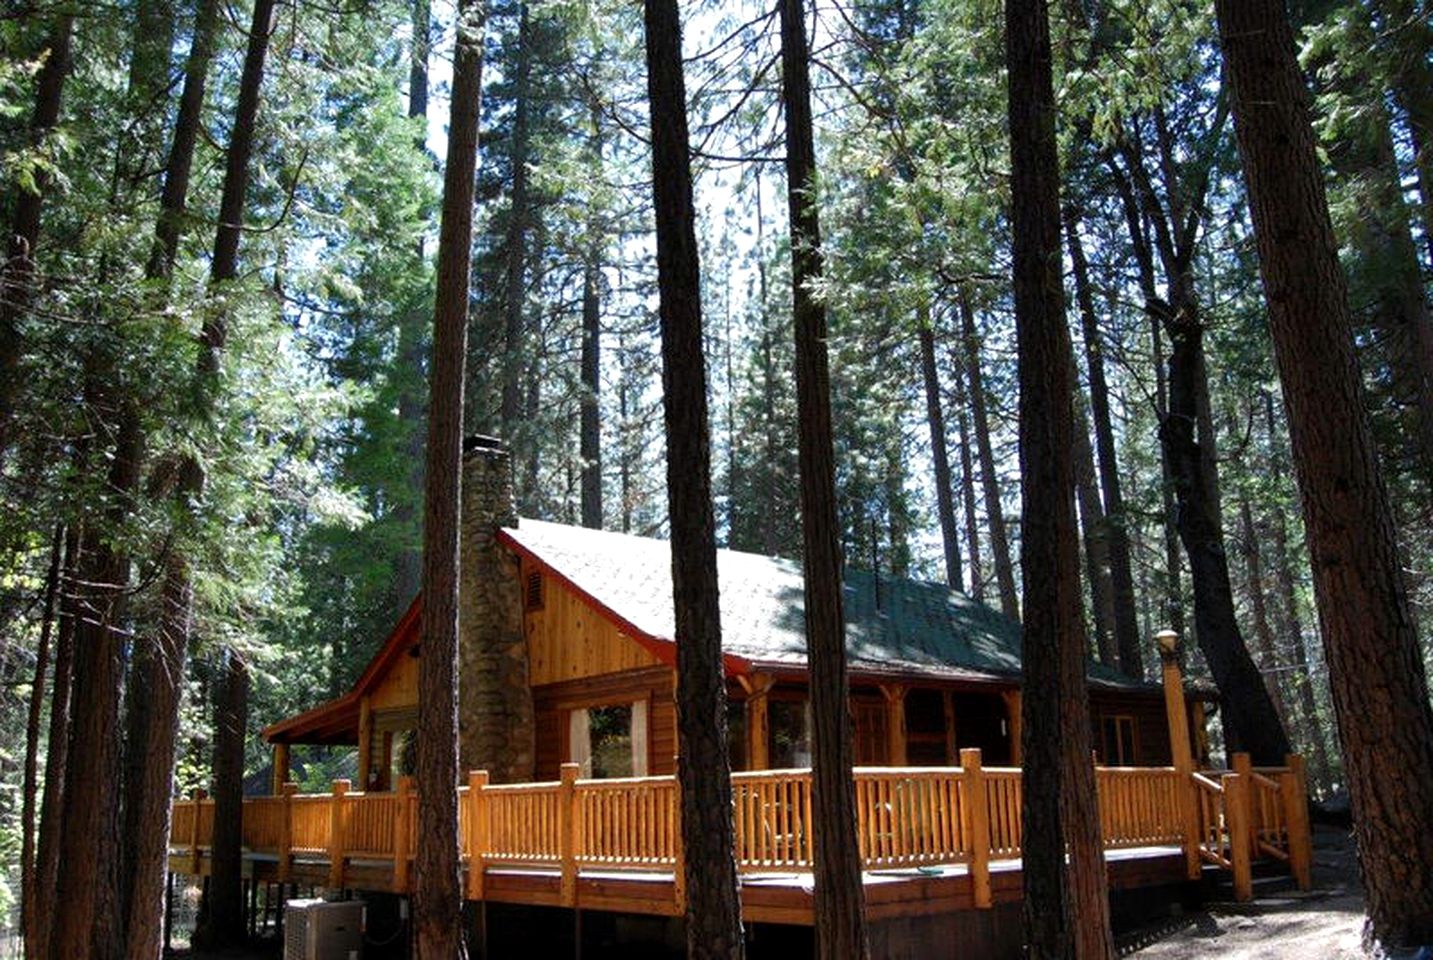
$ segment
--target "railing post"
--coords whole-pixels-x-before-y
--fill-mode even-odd
[[[280,788],[282,801],[277,873],[279,883],[290,880],[292,867],[293,827],[293,799],[298,789],[298,784],[291,782],[284,782]]]
[[[467,900],[484,900],[485,890],[485,868],[484,859],[488,844],[488,833],[489,829],[487,787],[490,776],[486,770],[470,771],[468,781],[468,826],[467,830],[468,868],[466,891]]]
[[[1252,776],[1249,767],[1247,754],[1235,754],[1233,758],[1234,772],[1223,776],[1226,827],[1229,833],[1229,854],[1233,877],[1235,899],[1240,902],[1253,900],[1251,847],[1253,842],[1252,817]]]
[[[192,791],[193,815],[190,843],[191,871],[191,876],[198,876],[200,872],[201,808],[206,792],[201,788],[196,788]]]
[[[1311,884],[1312,847],[1309,821],[1305,761],[1300,754],[1288,754],[1285,759],[1288,771],[1280,775],[1280,787],[1284,808],[1290,869],[1300,890],[1310,890]]]
[[[397,786],[397,811],[394,822],[393,852],[394,850],[393,887],[394,892],[402,894],[407,892],[409,883],[410,863],[409,837],[411,832],[410,823],[411,799],[413,791],[413,778],[409,776],[399,776]]]
[[[343,811],[346,796],[351,785],[345,778],[332,781],[332,796],[330,812],[330,832],[328,850],[330,865],[327,885],[331,888],[342,889],[344,881],[345,854],[343,828]]]
[[[1259,859],[1261,854],[1259,844],[1264,827],[1263,814],[1258,785],[1254,782],[1254,774],[1250,754],[1243,752],[1236,752],[1230,756],[1231,766],[1234,772],[1240,775],[1247,785],[1246,792],[1246,805],[1248,829],[1248,847],[1251,861]]]
[[[963,789],[961,809],[964,831],[970,845],[969,864],[975,907],[988,909],[992,904],[989,864],[991,850],[988,793],[982,766],[982,751],[976,747],[960,750]]]
[[[565,763],[561,765],[558,799],[558,835],[561,876],[560,894],[562,904],[569,907],[577,905],[577,864],[576,860],[577,818],[575,786],[581,766],[576,763]]]

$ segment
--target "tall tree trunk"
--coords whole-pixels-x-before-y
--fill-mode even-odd
[[[1429,264],[1433,267],[1433,68],[1428,61],[1428,51],[1433,45],[1433,29],[1426,0],[1375,0],[1373,8],[1377,15],[1380,38],[1384,38],[1394,66],[1391,82],[1394,99],[1405,115],[1410,136],[1420,199],[1420,221]]]
[[[48,729],[43,796],[36,856],[35,881],[37,895],[34,901],[33,936],[26,931],[26,960],[50,960],[53,937],[53,918],[57,899],[60,867],[60,838],[63,827],[65,785],[69,750],[76,625],[80,616],[74,586],[82,539],[75,528],[66,532],[63,567],[60,579],[59,613]]]
[[[1095,631],[1095,648],[1099,661],[1106,666],[1117,667],[1118,657],[1113,637],[1114,609],[1105,518],[1097,486],[1093,452],[1089,439],[1083,394],[1076,383],[1074,396],[1075,414],[1072,436],[1073,467],[1081,537],[1083,541],[1086,573],[1090,588],[1092,618]],[[1072,354],[1071,363],[1072,379],[1074,366]]]
[[[425,357],[430,304],[420,301],[404,311],[399,321],[398,356],[400,384],[397,401],[402,449],[409,463],[408,489],[394,506],[393,517],[399,528],[413,538],[399,549],[394,561],[393,616],[398,617],[419,591],[421,576],[420,538],[416,535],[419,492],[424,488],[423,462],[425,431]],[[424,118],[424,130],[414,146],[427,157],[426,122],[429,100],[429,61],[431,53],[432,16],[430,0],[413,0],[410,10],[412,35],[409,56],[409,92],[407,114],[410,119]],[[425,269],[424,241],[421,235],[416,242],[415,259],[419,269]]]
[[[582,305],[582,342],[580,363],[582,384],[579,452],[581,460],[581,513],[583,526],[600,530],[603,525],[600,383],[602,244],[596,216],[589,218],[584,258]],[[600,170],[602,155],[601,114],[595,101],[591,107],[591,148]]]
[[[1215,0],[1277,361],[1290,429],[1313,568],[1314,581],[1352,805],[1368,910],[1366,937],[1394,947],[1433,943],[1433,752],[1433,709],[1398,558],[1394,520],[1362,404],[1362,386],[1354,351],[1346,278],[1341,270],[1309,118],[1310,100],[1295,54],[1294,38],[1282,0]]]
[[[1241,551],[1244,562],[1251,614],[1255,629],[1255,636],[1262,662],[1261,670],[1264,675],[1265,685],[1277,713],[1286,730],[1291,728],[1289,712],[1285,704],[1280,684],[1282,676],[1280,660],[1267,607],[1265,576],[1259,547],[1260,537],[1247,496],[1240,498]]]
[[[942,409],[929,307],[922,305],[919,332],[920,355],[934,470],[939,518],[941,527],[947,585],[956,591],[964,588],[958,527],[956,520],[944,417]]]
[[[1113,625],[1120,670],[1132,678],[1143,678],[1143,657],[1137,620],[1127,512],[1124,505],[1111,412],[1109,388],[1105,372],[1103,343],[1095,310],[1087,260],[1079,232],[1079,218],[1072,205],[1066,204],[1064,214],[1065,231],[1071,258],[1089,382],[1090,402],[1098,460],[1099,479],[1105,514],[1105,536],[1108,547],[1114,619]]]
[[[226,648],[219,653],[227,672],[219,697],[227,703],[222,710],[216,704],[214,792],[216,823],[211,851],[211,878],[207,887],[203,927],[195,937],[211,945],[238,943],[244,938],[241,829],[218,825],[227,814],[237,825],[242,817],[242,755],[248,691],[247,665],[241,652]],[[255,0],[228,149],[210,272],[211,287],[235,281],[239,275],[239,253],[261,89],[269,44],[275,25],[275,0]],[[222,309],[208,310],[202,327],[195,385],[200,417],[210,417],[217,391],[220,356],[227,339],[227,317]],[[183,511],[201,495],[206,480],[201,464],[189,457],[181,470],[177,493]],[[174,585],[175,594],[189,599],[194,594],[186,585]],[[193,621],[183,613],[177,614],[186,624]],[[237,773],[230,772],[229,763],[237,763]]]
[[[1072,350],[1064,312],[1055,114],[1046,0],[1006,0],[1006,30],[1011,158],[1013,269],[1020,379],[1020,447],[1023,509],[1022,570],[1024,575],[1023,824],[1022,842],[1025,928],[1029,956],[1037,958],[1113,958],[1100,821],[1096,798],[1085,671],[1086,655],[1074,497],[1074,439]]]
[[[122,911],[119,899],[119,792],[115,789],[120,770],[119,710],[123,683],[122,652],[125,630],[125,598],[131,576],[128,555],[97,534],[86,530],[82,558],[77,654],[73,687],[73,711],[67,765],[52,948],[57,957],[116,957],[122,948]],[[109,506],[104,515],[105,530],[113,530],[128,511],[138,483],[141,437],[131,428],[118,438],[107,477]],[[108,403],[101,385],[88,389],[94,409],[105,410]],[[121,426],[132,426],[134,421],[121,416]]]
[[[195,932],[195,943],[211,950],[231,948],[245,940],[244,907],[242,892],[242,843],[244,750],[248,711],[249,675],[244,656],[234,648],[224,648],[220,653],[214,715],[214,744],[212,765],[214,812],[209,889],[201,930]],[[182,586],[188,588],[187,577],[181,576]],[[225,894],[231,887],[238,895]]]
[[[523,373],[526,367],[524,336],[524,309],[526,293],[526,255],[529,208],[528,173],[531,59],[532,55],[528,4],[522,1],[519,6],[519,26],[514,79],[514,115],[510,156],[512,178],[510,211],[506,234],[505,325],[503,381],[500,413],[502,429],[507,439],[513,441],[522,415]],[[537,491],[530,489],[519,491],[519,504],[527,502]],[[537,437],[529,437],[527,443],[536,444]]]
[[[987,411],[986,397],[980,363],[980,340],[968,292],[963,286],[958,293],[958,298],[965,352],[966,384],[977,444],[992,558],[1002,610],[1011,619],[1020,619],[1019,603],[1001,499],[1000,481],[996,472]]]
[[[415,885],[415,936],[419,960],[450,960],[466,956],[459,922],[462,904],[457,816],[458,731],[457,702],[459,527],[464,390],[473,211],[481,90],[484,13],[480,0],[459,0],[448,151],[439,239],[425,488],[422,633],[424,650],[420,659],[417,775],[423,786],[420,796]]]
[[[810,97],[809,57],[802,0],[782,0],[779,4],[782,70],[782,98],[786,121],[786,168],[791,241],[793,308],[798,419],[798,453],[802,517],[807,651],[813,739],[812,801],[814,822],[815,936],[816,955],[824,960],[861,960],[868,956],[864,890],[858,845],[852,764],[854,756],[846,661],[840,528],[836,500],[825,307],[812,292],[824,272],[816,192],[816,165]]]
[[[979,602],[984,602],[984,578],[981,559],[977,510],[977,501],[970,441],[970,431],[967,413],[967,396],[961,364],[957,362],[953,368],[957,422],[960,436],[959,453],[961,468],[961,484],[967,548],[971,578],[971,597]]]
[[[52,539],[51,556],[46,578],[45,595],[27,718],[22,794],[21,901],[21,927],[27,946],[33,943],[36,936],[36,902],[38,890],[35,857],[35,817],[38,793],[38,754],[47,676],[50,657],[50,644],[60,586],[65,539],[65,527],[57,523]]]
[[[717,573],[699,262],[691,181],[678,0],[647,0],[645,5],[646,49],[653,157],[653,199],[656,219],[669,508],[677,647],[678,758],[686,893],[687,956],[693,958],[737,958],[745,956],[733,842],[732,801]]]
[[[0,266],[0,456],[4,455],[14,438],[15,405],[22,391],[21,334],[19,326],[33,292],[35,265],[34,257],[40,234],[42,203],[51,178],[42,168],[34,174],[33,189],[16,188],[9,229],[4,243],[5,261]],[[71,70],[71,44],[75,17],[71,11],[55,15],[44,53],[45,61],[37,76],[34,108],[29,125],[28,137],[31,147],[41,145],[58,121],[64,84]]]
[[[1185,636],[1185,624],[1182,568],[1173,477],[1168,459],[1161,454],[1161,526],[1165,563],[1163,614],[1169,628],[1181,637]],[[1151,315],[1150,326],[1152,356],[1155,362],[1156,396],[1156,419],[1163,424],[1168,412],[1168,390],[1159,319]]]
[[[1190,291],[1175,294],[1164,318],[1173,345],[1169,363],[1169,409],[1160,426],[1160,443],[1173,479],[1177,504],[1177,527],[1189,562],[1194,590],[1195,635],[1220,692],[1226,737],[1230,750],[1247,751],[1258,765],[1278,765],[1292,748],[1261,675],[1246,646],[1234,610],[1232,585],[1223,537],[1217,478],[1209,437],[1202,428],[1196,438],[1208,392],[1203,353],[1203,329]],[[1175,285],[1185,288],[1188,275]]]

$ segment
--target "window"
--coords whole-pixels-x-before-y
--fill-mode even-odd
[[[1126,715],[1102,715],[1101,720],[1101,759],[1106,765],[1117,766],[1132,766],[1135,762],[1135,730],[1133,717]]]
[[[770,734],[769,762],[772,769],[806,768],[810,766],[811,760],[809,729],[809,717],[806,701],[802,700],[771,700],[768,707],[768,718]]]
[[[648,774],[648,704],[645,699],[629,703],[605,705],[573,710],[569,715],[569,759],[582,767],[579,776],[585,779],[642,776]]]

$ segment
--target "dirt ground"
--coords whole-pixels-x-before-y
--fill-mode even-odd
[[[1363,904],[1358,882],[1356,854],[1347,830],[1319,827],[1314,832],[1314,889],[1304,894],[1279,877],[1257,882],[1254,903],[1210,902],[1203,910],[1123,938],[1121,956],[1149,960],[1199,960],[1216,956],[1221,960],[1263,960],[1267,958],[1307,958],[1321,960],[1349,960],[1366,956],[1360,946]]]

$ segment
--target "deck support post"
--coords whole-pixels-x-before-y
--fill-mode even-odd
[[[907,766],[908,756],[905,703],[906,687],[900,684],[881,684],[880,689],[886,703],[887,711],[887,751],[889,765],[898,767]]]
[[[558,798],[559,855],[561,870],[560,895],[562,905],[575,908],[577,901],[577,878],[576,843],[578,830],[575,788],[581,766],[576,763],[565,763],[561,765]]]
[[[1253,899],[1252,876],[1252,848],[1255,838],[1252,821],[1252,771],[1248,754],[1236,752],[1231,759],[1235,771],[1222,777],[1224,793],[1226,823],[1229,835],[1229,854],[1233,877],[1235,899],[1239,902],[1247,902]]]
[[[197,788],[192,791],[193,815],[190,843],[191,877],[200,875],[201,810],[206,794],[202,788]]]
[[[412,812],[413,778],[407,775],[398,777],[397,790],[397,808],[394,825],[393,851],[394,849],[393,891],[403,895],[408,892],[411,863],[411,852],[409,840],[411,834],[410,819]]]
[[[292,782],[286,782],[281,785],[281,795],[282,801],[277,871],[277,877],[280,884],[287,882],[291,878],[292,862],[293,815],[293,801],[299,786]]]
[[[1308,801],[1305,762],[1303,756],[1298,754],[1288,754],[1284,760],[1288,770],[1279,776],[1286,828],[1290,869],[1299,889],[1307,891],[1311,888],[1312,849],[1308,810]]]
[[[466,843],[468,858],[468,869],[466,887],[467,900],[482,901],[485,894],[485,870],[484,857],[488,844],[488,801],[486,790],[490,776],[485,769],[469,772],[468,782]]]
[[[982,765],[981,749],[967,748],[960,751],[962,786],[961,812],[963,821],[963,833],[970,839],[969,868],[972,884],[974,903],[977,908],[991,908],[992,902],[989,862],[991,854],[988,793]]]
[[[342,889],[344,882],[344,872],[346,856],[344,845],[344,811],[345,799],[351,785],[350,780],[338,779],[332,782],[332,797],[330,811],[330,832],[328,850],[330,865],[327,885],[334,889]]]
[[[1179,636],[1173,630],[1164,630],[1155,636],[1161,659],[1163,689],[1172,760],[1177,782],[1176,795],[1182,824],[1187,878],[1195,881],[1201,874],[1199,811],[1196,802],[1196,786],[1193,780],[1194,758],[1191,747],[1188,714],[1183,687]]]

